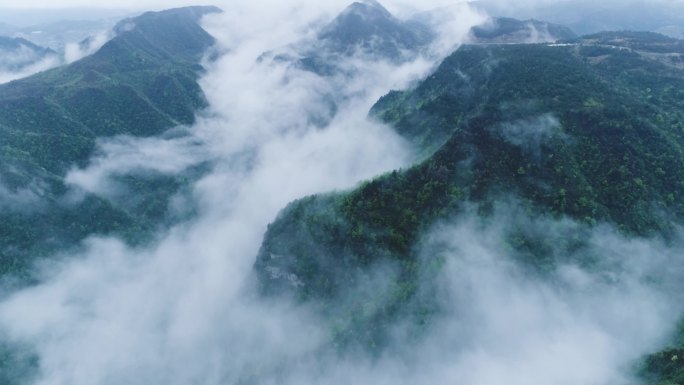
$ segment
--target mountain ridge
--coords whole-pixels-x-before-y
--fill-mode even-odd
[[[418,262],[414,245],[434,222],[459,218],[470,204],[485,218],[497,203],[516,196],[527,215],[572,218],[588,228],[607,222],[630,236],[667,237],[684,219],[684,138],[681,95],[684,91],[684,71],[670,68],[656,58],[631,51],[592,45],[588,40],[581,44],[466,45],[458,49],[418,86],[408,91],[390,93],[378,102],[370,114],[395,127],[398,132],[426,152],[425,160],[407,169],[394,171],[366,182],[351,191],[317,195],[301,199],[289,205],[268,228],[254,266],[265,294],[288,293],[303,301],[323,302],[335,309],[335,300],[351,283],[359,281],[366,270],[385,261],[399,265],[397,296],[382,294],[386,301],[379,311],[342,333],[349,337],[370,329],[378,333],[370,341],[382,340],[383,322],[418,290],[415,274]],[[513,250],[533,269],[548,270],[557,262],[546,251],[545,240],[514,232],[509,234]],[[569,239],[582,239],[581,231],[565,235]],[[572,249],[583,249],[581,240]],[[651,48],[662,47],[656,40]],[[673,54],[682,54],[675,45]]]
[[[1,273],[16,272],[21,274],[33,258],[27,257],[52,253],[66,245],[77,245],[79,240],[89,235],[117,233],[132,242],[141,240],[169,220],[168,198],[182,188],[181,179],[160,175],[121,180],[140,196],[129,202],[114,202],[91,194],[75,204],[64,198],[69,191],[63,176],[73,167],[86,165],[95,149],[97,139],[118,135],[153,136],[179,125],[191,125],[195,120],[195,113],[208,105],[197,81],[203,70],[200,64],[201,57],[216,42],[198,23],[202,14],[220,11],[215,7],[192,7],[149,13],[121,22],[117,28],[118,34],[93,54],[71,64],[8,83],[0,86],[0,174],[0,187],[14,197],[24,194],[37,202],[35,211],[12,210],[0,213]]]

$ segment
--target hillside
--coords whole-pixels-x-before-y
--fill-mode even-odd
[[[15,208],[3,210],[0,216],[0,272],[19,271],[27,262],[25,255],[52,252],[63,244],[73,245],[88,234],[117,232],[129,239],[143,237],[145,232],[163,223],[166,210],[166,198],[180,188],[181,182],[162,176],[123,180],[138,197],[122,207],[96,196],[87,196],[75,205],[64,198],[68,190],[63,181],[66,172],[73,166],[84,166],[95,148],[97,139],[119,135],[148,136],[159,134],[174,126],[194,123],[194,113],[207,105],[197,80],[203,70],[199,63],[206,50],[214,44],[214,39],[197,24],[203,14],[221,11],[214,7],[190,7],[146,14],[120,22],[115,29],[116,36],[94,54],[74,63],[0,86],[0,191]]]
[[[626,5],[573,0],[553,0],[556,19],[543,18],[520,2],[465,1],[430,9],[435,3],[395,2],[384,7],[377,0],[350,0],[350,3],[227,1],[225,13],[216,7],[188,7],[141,14],[119,21],[49,23],[29,33],[53,42],[63,64],[43,72],[25,70],[0,87],[0,385],[57,384],[265,385],[366,384],[684,385],[684,41],[653,32],[618,30],[579,36],[560,19],[571,20],[572,5],[620,10]],[[14,24],[11,13],[33,15],[24,25],[39,24],[40,14],[57,21],[61,12],[100,12],[68,8],[66,0],[57,0],[50,10],[0,11],[0,19]],[[27,40],[0,38],[0,51],[54,55]],[[79,35],[93,29],[101,32],[63,50],[61,30]],[[496,2],[513,14],[482,12]],[[131,14],[102,8],[102,14]]]
[[[590,227],[600,223],[610,223],[629,235],[666,237],[684,217],[684,115],[684,71],[676,65],[683,52],[678,42],[658,36],[614,33],[604,36],[583,38],[567,44],[525,45],[465,45],[445,60],[436,71],[412,90],[387,94],[373,108],[370,114],[392,125],[425,155],[425,160],[406,170],[398,170],[365,183],[352,191],[304,198],[289,205],[269,227],[254,267],[266,293],[289,293],[303,300],[323,301],[338,318],[380,301],[378,308],[344,328],[339,337],[379,344],[387,328],[380,326],[403,308],[420,288],[417,275],[421,268],[414,245],[435,222],[457,217],[474,205],[479,215],[487,217],[499,202],[518,201],[529,216],[569,217]],[[388,261],[400,266],[395,291],[359,299],[344,309],[330,304],[364,279],[365,270]],[[512,251],[533,269],[543,271],[556,263],[548,252],[556,240],[536,237],[514,229],[508,234]],[[569,250],[582,250],[582,232],[566,235]],[[431,313],[419,307],[419,314]]]
[[[426,26],[397,19],[380,4],[373,0],[367,0],[362,2],[355,2],[348,7],[318,34],[318,39],[324,42],[330,49],[343,54],[350,54],[355,52],[362,52],[398,60],[410,52],[427,45],[434,36]]]

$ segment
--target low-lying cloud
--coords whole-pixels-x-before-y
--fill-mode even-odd
[[[24,78],[62,65],[69,64],[95,52],[114,36],[113,31],[101,31],[95,35],[81,42],[74,42],[66,44],[62,53],[51,51],[45,54],[42,54],[26,46],[22,45],[16,50],[6,51],[0,50],[0,84],[11,82],[11,81]]]
[[[238,4],[205,19],[206,28],[218,39],[222,57],[205,65],[208,71],[201,83],[211,107],[199,114],[197,124],[177,136],[141,139],[122,137],[100,142],[99,151],[86,168],[71,171],[68,183],[106,197],[112,176],[148,171],[173,174],[206,160],[212,163],[211,171],[192,186],[200,217],[168,230],[154,244],[133,248],[112,237],[87,239],[80,253],[42,262],[34,272],[40,284],[12,293],[4,292],[0,304],[0,329],[15,343],[31,345],[40,359],[36,384],[272,384],[371,384],[464,383],[488,385],[510,382],[514,384],[609,384],[630,378],[625,366],[661,342],[680,309],[663,294],[671,289],[649,285],[644,273],[647,259],[660,271],[671,252],[667,247],[645,241],[630,241],[609,230],[592,231],[589,248],[625,267],[610,279],[569,262],[557,268],[549,278],[530,276],[509,254],[505,245],[506,229],[469,219],[443,226],[426,235],[421,247],[426,259],[438,251],[445,265],[432,285],[445,311],[418,342],[408,340],[399,321],[394,348],[379,357],[341,355],[330,348],[329,324],[305,305],[261,298],[253,291],[252,266],[266,227],[288,202],[309,194],[352,188],[360,181],[410,164],[414,159],[411,149],[391,128],[366,118],[371,105],[388,90],[405,88],[428,73],[438,59],[422,57],[401,66],[352,57],[342,64],[358,69],[356,75],[322,78],[284,62],[258,61],[262,53],[311,36],[311,32],[342,4],[302,2],[298,4]],[[468,28],[482,20],[478,12],[460,12],[441,29],[466,35]],[[323,129],[310,117],[328,113],[331,100],[338,106]],[[459,40],[450,34],[433,51],[446,54]],[[556,226],[563,235],[564,222],[548,221],[538,227],[548,230]],[[553,117],[542,117],[539,124],[553,123]],[[514,138],[526,134],[513,127]]]
[[[16,53],[5,53],[0,54],[0,84],[23,78],[31,75],[40,72],[59,66],[62,62],[59,56],[55,54],[51,54],[41,58],[30,57],[25,53]],[[18,62],[23,65],[17,67]]]
[[[86,168],[74,168],[65,177],[66,184],[74,188],[97,195],[104,196],[117,192],[115,177],[123,175],[153,173],[165,175],[176,175],[195,165],[208,160],[201,143],[197,139],[178,130],[177,136],[153,138],[136,138],[128,136],[122,136],[106,139],[99,139],[96,153]]]

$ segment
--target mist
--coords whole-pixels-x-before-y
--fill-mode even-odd
[[[46,58],[25,67],[19,70],[8,70],[0,72],[0,84],[7,83],[11,81],[27,77],[34,74],[54,68],[60,65],[61,62],[57,56],[51,56]]]
[[[8,82],[17,79],[58,66],[62,62],[57,54],[53,54],[41,55],[24,45],[20,45],[18,49],[14,50],[9,50],[0,49],[0,84]]]
[[[52,51],[46,54],[41,55],[28,47],[23,45],[17,50],[0,50],[0,84],[23,78],[64,65],[69,64],[95,52],[114,36],[112,30],[104,30],[80,42],[67,42],[60,52]]]
[[[90,37],[81,42],[76,43],[74,42],[66,44],[64,48],[64,63],[69,64],[91,54],[95,53],[98,50],[108,41],[113,37],[113,31],[109,30],[107,31],[102,31],[93,36]]]
[[[28,188],[14,189],[7,187],[2,179],[0,179],[0,209],[1,209],[7,212],[30,212],[35,211],[41,208],[44,202],[41,199],[42,187],[40,183],[34,182]]]
[[[159,233],[152,244],[134,247],[112,237],[90,237],[76,254],[59,254],[36,265],[32,274],[39,284],[16,291],[5,289],[0,296],[0,333],[11,343],[30,346],[38,358],[37,384],[348,384],[410,384],[433,383],[500,384],[610,384],[634,381],[630,365],[643,354],[661,345],[682,311],[676,275],[665,275],[655,284],[651,278],[677,266],[673,261],[680,248],[654,240],[629,240],[608,226],[590,229],[566,219],[532,218],[521,225],[506,218],[527,218],[515,205],[502,207],[487,221],[471,213],[454,222],[436,224],[417,246],[425,267],[436,258],[443,269],[426,277],[423,296],[432,296],[443,308],[417,343],[410,336],[411,325],[396,322],[392,347],[379,356],[338,353],[330,344],[329,326],[315,309],[300,303],[260,297],[254,289],[253,264],[267,226],[289,202],[310,194],[347,190],[372,177],[413,164],[417,155],[391,128],[368,118],[368,112],[377,99],[392,89],[405,89],[427,75],[485,16],[464,3],[438,28],[445,33],[428,53],[402,65],[354,55],[339,65],[359,69],[350,77],[345,74],[325,78],[283,62],[258,60],[263,53],[311,38],[319,26],[345,7],[346,3],[302,1],[296,4],[258,2],[228,5],[224,14],[207,16],[202,24],[217,40],[218,59],[203,62],[207,71],[200,82],[210,104],[192,127],[179,127],[157,138],[116,137],[98,141],[98,149],[86,167],[73,167],[65,181],[75,193],[86,191],[110,200],[119,195],[114,177],[149,172],[173,175],[207,162],[211,170],[193,184],[191,198],[199,208],[197,217]],[[558,240],[575,231],[587,231],[584,253],[621,267],[613,275],[562,259],[546,275],[527,271],[505,245],[509,230],[523,225]],[[552,135],[558,121],[545,114],[533,122],[513,122],[501,131],[515,144],[528,134],[540,143]],[[413,8],[408,2],[395,2],[387,7],[405,15]],[[551,254],[564,255],[569,251],[558,247]],[[317,124],[319,115],[327,118],[324,128]],[[369,282],[381,288],[389,281]],[[330,101],[338,107],[331,113]],[[29,194],[15,199],[32,199]]]
[[[482,220],[472,213],[454,223],[438,224],[423,240],[422,252],[425,259],[442,258],[446,267],[436,276],[438,299],[446,311],[437,321],[422,348],[428,352],[417,357],[427,357],[425,366],[436,365],[434,374],[412,383],[445,382],[457,381],[472,384],[493,384],[505,382],[515,384],[591,384],[634,383],[634,363],[642,356],[657,348],[671,331],[682,311],[676,275],[682,268],[674,252],[658,242],[626,239],[608,226],[589,230],[577,222],[526,215],[520,207],[501,204],[491,218]],[[533,270],[505,246],[516,229],[541,234],[553,248],[546,253],[557,258],[553,267],[542,273]],[[562,245],[579,232],[586,237],[586,244],[578,251],[565,250]],[[648,284],[655,277],[665,277],[657,284]],[[666,266],[672,269],[672,276],[664,272]]]

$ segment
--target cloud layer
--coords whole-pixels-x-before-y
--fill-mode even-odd
[[[593,273],[573,263],[563,264],[548,277],[533,277],[511,258],[505,246],[507,228],[521,223],[484,224],[472,218],[438,227],[421,244],[426,260],[439,253],[444,267],[430,286],[445,310],[420,342],[411,341],[398,322],[395,348],[380,357],[339,355],[329,348],[328,324],[305,305],[263,299],[253,293],[252,265],[267,225],[288,202],[309,194],[353,188],[359,181],[408,165],[415,159],[406,143],[388,127],[366,119],[371,105],[388,90],[405,88],[428,73],[438,59],[424,57],[400,66],[353,57],[343,64],[360,69],[355,77],[322,78],[281,63],[257,60],[262,53],[311,36],[316,26],[341,9],[343,2],[320,3],[307,0],[298,3],[264,2],[233,4],[225,14],[207,17],[205,27],[218,39],[222,57],[206,65],[208,72],[201,82],[211,106],[199,115],[197,124],[179,135],[140,139],[121,137],[99,142],[99,151],[86,168],[73,170],[67,179],[72,185],[106,197],[112,192],[111,176],[147,171],[175,174],[202,162],[211,161],[212,171],[193,185],[193,196],[200,208],[199,218],[164,232],[154,244],[134,249],[113,238],[89,238],[79,255],[59,256],[36,267],[36,276],[42,283],[17,292],[4,292],[0,304],[0,329],[13,342],[32,345],[39,357],[38,384],[294,384],[414,384],[418,383],[521,384],[609,384],[629,378],[629,362],[661,342],[680,310],[668,301],[669,285],[649,286],[649,273],[669,263],[672,250],[656,243],[627,240],[604,228],[590,234],[589,249],[622,267],[614,277]],[[446,54],[482,16],[464,7],[442,29],[450,32],[434,52]],[[527,223],[529,227],[562,235],[580,225],[541,219]],[[554,125],[553,116],[541,116],[538,122],[524,122],[541,141]],[[331,99],[339,107],[323,130],[310,117],[327,113]],[[524,134],[521,122],[506,128],[513,141]],[[495,218],[510,218],[515,209],[508,208]],[[409,9],[408,3],[396,2],[392,9]]]

